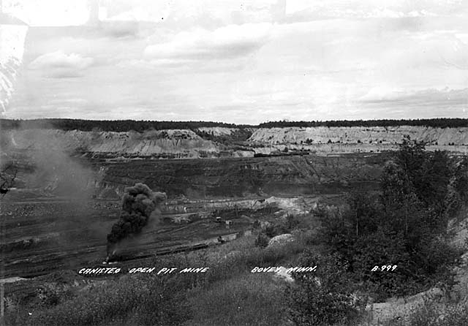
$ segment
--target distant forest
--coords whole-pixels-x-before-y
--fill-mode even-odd
[[[342,120],[320,121],[279,121],[262,123],[257,126],[260,128],[289,127],[319,127],[323,126],[328,127],[394,127],[406,125],[407,126],[421,126],[439,128],[449,128],[468,127],[468,119],[454,118],[438,118],[434,119],[424,119],[404,120],[406,119],[392,120],[383,119],[377,120]]]
[[[391,120],[342,120],[320,121],[279,121],[267,122],[256,125],[237,124],[207,121],[181,121],[117,120],[92,120],[70,119],[42,119],[24,120],[0,119],[0,129],[33,129],[37,128],[46,129],[72,130],[89,131],[109,131],[120,132],[131,131],[142,132],[148,130],[187,129],[194,130],[204,127],[247,128],[301,127],[395,127],[404,125],[409,126],[422,126],[438,128],[449,128],[468,127],[468,119],[454,118],[435,118],[437,119]]]
[[[231,124],[227,123],[204,121],[161,121],[139,120],[93,120],[71,119],[43,119],[21,120],[0,119],[0,128],[5,129],[16,129],[20,128],[25,129],[57,129],[66,131],[70,130],[91,131],[104,131],[123,132],[130,131],[143,132],[149,130],[188,129],[192,130],[204,127],[214,127],[237,128],[254,127],[252,126]]]

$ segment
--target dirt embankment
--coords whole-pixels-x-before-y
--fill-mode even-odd
[[[242,129],[238,128],[234,128],[218,127],[203,127],[196,129],[200,132],[209,134],[215,136],[230,136],[240,131]],[[242,128],[244,131],[252,133],[257,129],[255,128]]]
[[[265,157],[200,160],[135,160],[128,162],[115,162],[101,163],[106,171],[100,186],[117,189],[142,181],[153,189],[165,192],[171,198],[181,195],[191,198],[266,196],[286,196],[319,193],[338,193],[357,186],[371,190],[377,186],[383,164],[385,160],[385,155],[349,154],[342,157],[332,157],[311,155],[278,157]]]
[[[162,154],[173,154],[174,157],[182,157],[195,158],[212,153],[220,152],[218,146],[213,142],[202,138],[194,132],[190,130],[172,130],[150,131],[144,133],[130,132],[104,132],[94,131],[90,132],[80,131],[65,131],[49,129],[33,129],[29,130],[13,130],[8,132],[2,136],[9,144],[7,144],[16,149],[22,149],[35,148],[36,138],[49,139],[54,142],[60,141],[61,148],[71,151],[111,154],[115,154],[141,156],[146,156]]]
[[[260,128],[255,131],[249,139],[252,144],[267,146],[262,149],[258,149],[259,152],[268,152],[269,147],[280,149],[286,146],[293,149],[299,148],[312,149],[327,152],[364,152],[395,149],[405,136],[409,136],[413,139],[420,141],[424,141],[429,144],[428,149],[445,149],[451,151],[465,152],[468,148],[468,128],[440,128],[405,126],[397,127],[316,127],[302,128],[298,127],[276,128]]]
[[[85,152],[93,154],[102,154],[107,157],[132,156],[130,157],[149,156],[161,158],[205,158],[228,157],[251,157],[256,153],[268,154],[289,149],[317,151],[326,153],[337,152],[366,152],[397,149],[397,145],[407,135],[414,139],[428,142],[428,149],[443,149],[455,152],[466,152],[468,148],[468,128],[439,128],[401,126],[397,127],[318,127],[302,128],[298,127],[276,128],[228,128],[216,127],[193,130],[181,129],[138,132],[66,131],[50,129],[9,130],[2,133],[2,148],[30,149],[35,147],[37,139],[48,140],[52,143],[60,143],[60,147],[69,151]]]

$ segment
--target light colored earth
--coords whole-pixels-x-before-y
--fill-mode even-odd
[[[409,135],[411,139],[422,140],[433,144],[427,149],[445,149],[451,151],[467,153],[468,149],[468,128],[438,128],[403,126],[386,128],[382,127],[325,127],[303,128],[296,127],[280,128],[249,128],[253,133],[248,142],[253,150],[237,150],[232,156],[253,156],[253,151],[266,154],[282,150],[286,147],[298,149],[303,148],[326,153],[339,152],[367,152],[392,149],[396,149],[396,143],[400,143],[404,136]],[[184,129],[164,130],[159,131],[153,130],[141,133],[131,132],[66,131],[50,129],[31,129],[29,130],[12,130],[2,131],[1,136],[5,141],[6,148],[24,149],[29,148],[59,148],[63,150],[73,150],[78,149],[96,153],[112,153],[118,155],[140,155],[173,154],[178,157],[197,158],[210,153],[220,153],[224,148],[216,143],[202,138],[193,131]],[[217,128],[200,128],[200,130],[216,136],[227,136],[239,129],[215,127]]]
[[[468,128],[436,128],[409,126],[399,126],[397,127],[373,127],[369,128],[365,127],[314,127],[302,128],[298,127],[278,128],[258,128],[252,135],[249,140],[255,142],[286,144],[305,142],[308,140],[314,143],[319,143],[326,144],[329,140],[334,143],[356,143],[359,141],[363,144],[375,143],[390,144],[400,143],[402,139],[405,135],[409,135],[411,139],[422,140],[428,142],[436,142],[440,145],[447,145],[451,143],[458,145],[468,144]]]
[[[27,280],[27,279],[19,277],[12,277],[8,278],[0,279],[0,284],[9,283],[11,283],[21,281]]]

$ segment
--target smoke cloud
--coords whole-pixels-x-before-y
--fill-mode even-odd
[[[57,130],[47,123],[38,123],[29,122],[20,124],[17,128],[0,130],[0,171],[11,165],[11,169],[7,170],[7,177],[14,175],[13,185],[9,184],[12,190],[2,199],[2,203],[15,203],[19,201],[18,209],[11,208],[10,213],[15,217],[22,219],[28,217],[37,222],[34,229],[22,226],[16,230],[26,237],[39,237],[44,248],[54,248],[60,251],[68,250],[83,246],[84,238],[88,244],[101,241],[108,232],[108,226],[96,217],[96,207],[92,198],[103,175],[94,168],[91,162],[82,157],[76,148],[73,138],[63,131]],[[74,258],[70,258],[65,261],[72,266],[74,262]],[[26,205],[23,200],[31,201]]]
[[[135,186],[126,188],[122,201],[122,209],[119,221],[115,223],[107,237],[108,244],[107,247],[107,253],[108,259],[115,253],[118,243],[125,239],[138,235],[146,225],[148,225],[150,218],[160,214],[159,205],[167,199],[166,193],[154,192],[146,185],[138,182]]]
[[[38,195],[53,195],[67,198],[72,202],[83,203],[90,199],[94,191],[94,184],[98,182],[100,177],[85,160],[79,158],[74,152],[76,145],[62,132],[50,129],[41,129],[39,125],[37,129],[25,129],[21,127],[15,130],[0,132],[2,139],[2,155],[0,159],[0,164],[4,165],[12,161],[19,166],[28,166],[21,169],[18,175],[18,180],[23,184],[22,188],[38,190]]]

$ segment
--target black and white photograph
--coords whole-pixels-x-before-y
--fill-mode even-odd
[[[55,0],[0,0],[0,326],[468,326],[468,1],[458,0]]]

